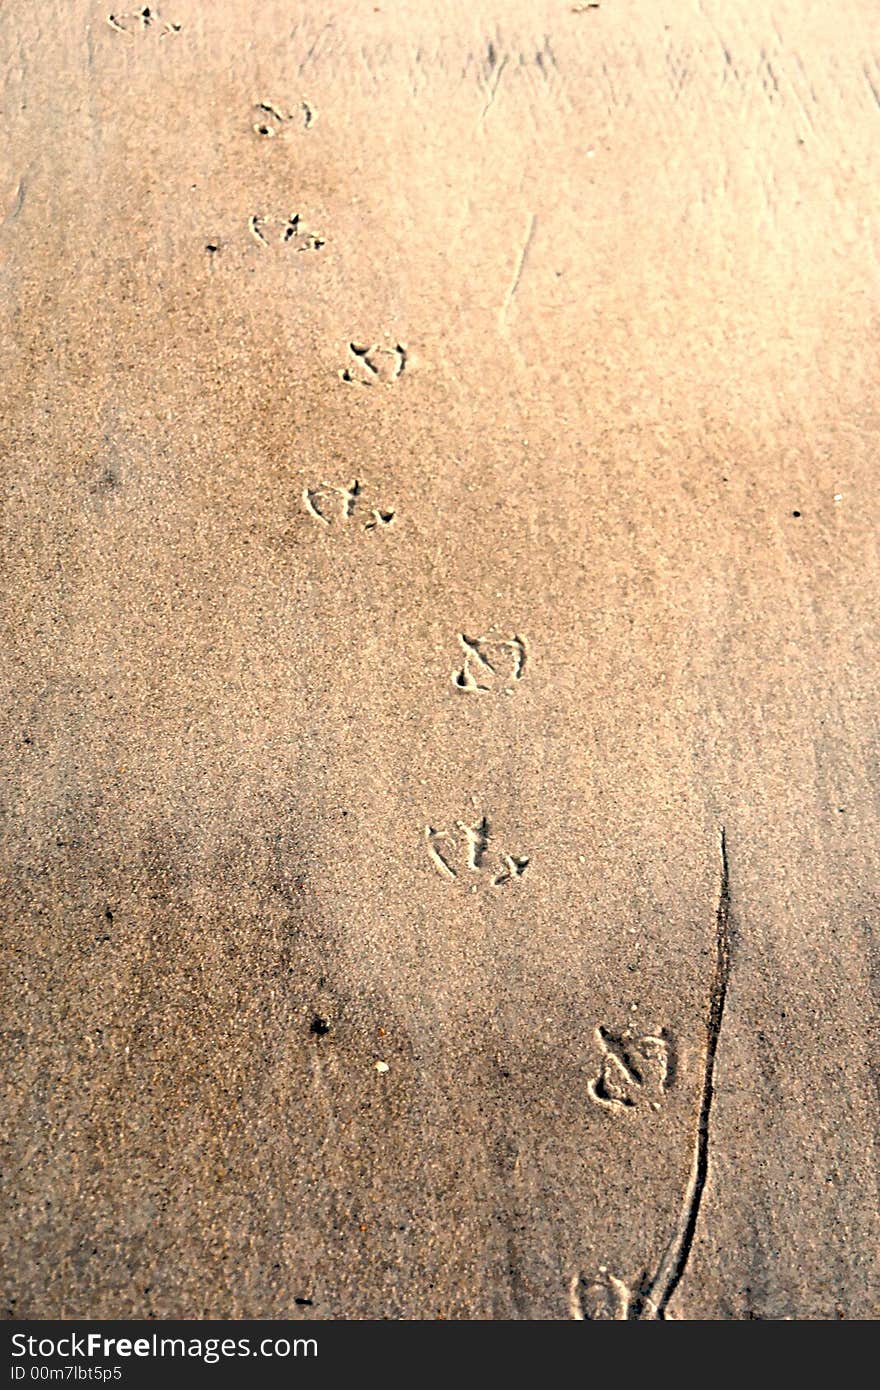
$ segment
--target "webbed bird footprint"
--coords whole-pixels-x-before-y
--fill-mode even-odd
[[[366,386],[390,384],[403,374],[407,363],[407,349],[401,344],[386,345],[380,344],[360,344],[349,341],[348,349],[349,362],[338,373],[344,382]]]

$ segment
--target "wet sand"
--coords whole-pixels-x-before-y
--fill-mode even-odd
[[[10,1317],[865,1318],[878,1315],[876,1144],[877,735],[877,188],[880,183],[880,17],[868,0],[551,3],[165,4],[145,19],[90,3],[19,0],[3,21],[3,558],[2,839],[6,1046],[1,1260]]]

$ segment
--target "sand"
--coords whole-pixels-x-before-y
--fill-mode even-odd
[[[535,1319],[862,1318],[878,1315],[876,1116],[877,762],[876,510],[880,16],[870,0],[644,0],[334,4],[166,1],[146,18],[82,0],[19,0],[4,13],[3,303],[3,891],[6,1043],[1,1256],[9,1316]]]

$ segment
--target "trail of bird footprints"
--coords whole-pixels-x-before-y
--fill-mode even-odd
[[[706,1026],[707,1039],[700,1107],[692,1163],[678,1225],[653,1275],[644,1274],[632,1287],[601,1265],[596,1276],[573,1275],[568,1288],[570,1315],[577,1320],[666,1318],[667,1306],[680,1281],[689,1256],[708,1167],[709,1123],[714,1084],[714,1063],[729,978],[731,946],[726,841],[721,831],[721,887],[717,912],[716,965]],[[676,1079],[676,1049],[667,1029],[642,1034],[629,1027],[617,1031],[600,1024],[593,1035],[597,1052],[585,1089],[585,1098],[608,1118],[660,1111]],[[486,813],[439,827],[429,823],[423,827],[423,847],[430,865],[449,887],[518,893],[531,878],[531,855],[497,843]],[[457,632],[458,654],[451,681],[459,696],[512,695],[532,664],[526,640],[516,633],[491,630],[480,637]],[[322,481],[302,489],[303,513],[322,530],[387,531],[397,520],[394,508],[366,502],[364,483],[356,477],[348,484]],[[409,352],[403,343],[387,338],[374,342],[350,341],[338,377],[346,386],[392,386],[406,373]],[[248,218],[248,233],[262,250],[320,251],[325,238],[303,224],[299,212],[289,214],[255,213]],[[314,126],[318,112],[303,98],[290,108],[269,100],[257,101],[251,109],[251,131],[260,141],[272,141]],[[132,11],[107,14],[107,25],[120,36],[152,35],[161,39],[181,33],[181,24],[164,20],[156,9],[146,6]]]

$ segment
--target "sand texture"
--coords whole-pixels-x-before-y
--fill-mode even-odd
[[[147,15],[78,0],[14,0],[3,12],[2,300],[2,872],[5,1054],[0,1261],[9,1316],[814,1319],[877,1316],[877,514],[880,124],[880,11],[873,0],[498,0],[312,3],[167,0]]]

